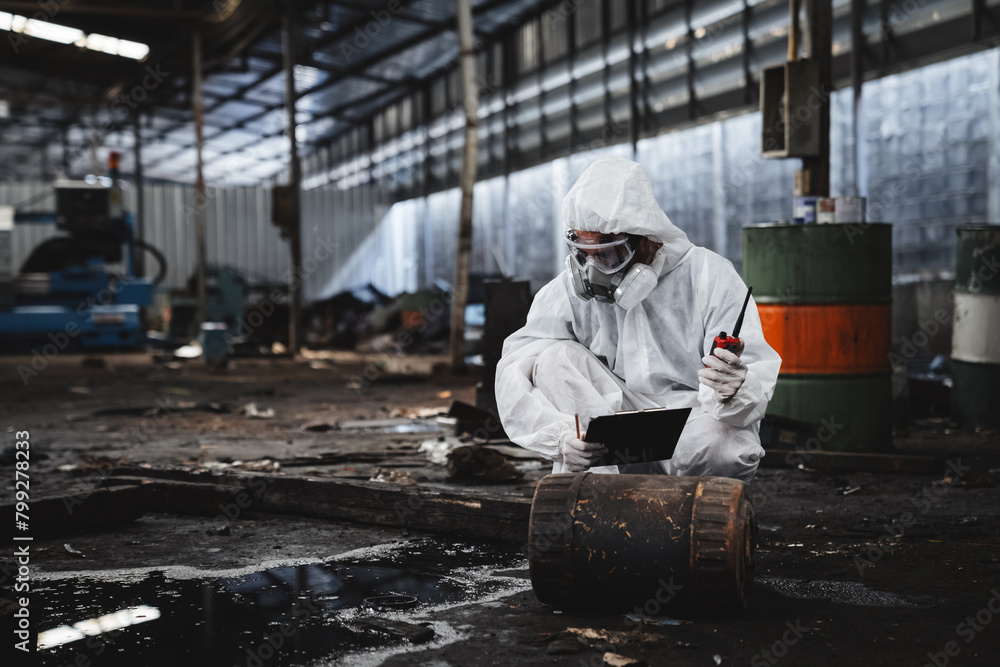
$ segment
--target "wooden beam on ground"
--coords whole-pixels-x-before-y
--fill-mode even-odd
[[[143,514],[142,490],[135,483],[115,488],[99,488],[85,495],[80,494],[39,498],[29,502],[28,519],[28,529],[23,532],[23,536],[39,537],[93,529],[134,520]],[[0,514],[14,526],[16,503],[0,504]]]
[[[944,465],[942,458],[931,456],[875,453],[791,450],[779,449],[766,449],[766,455],[761,460],[761,466],[771,468],[794,468],[801,464],[808,468],[819,470],[849,470],[869,472],[896,472],[914,474],[934,474],[942,472]]]
[[[187,513],[225,517],[255,511],[358,522],[423,531],[450,533],[470,538],[499,540],[517,543],[526,542],[532,500],[480,493],[461,493],[418,486],[339,479],[325,479],[240,473],[228,473],[208,475],[178,470],[133,467],[120,467],[108,481],[115,483],[142,484],[144,505],[149,511]]]

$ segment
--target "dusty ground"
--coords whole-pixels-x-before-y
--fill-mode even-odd
[[[325,611],[297,631],[306,655],[319,664],[452,665],[599,665],[609,650],[656,665],[812,665],[866,663],[893,665],[995,664],[1000,651],[1000,460],[997,436],[947,433],[940,424],[934,429],[917,429],[896,441],[914,451],[942,453],[952,465],[927,475],[838,473],[762,468],[754,484],[761,526],[758,575],[748,615],[733,619],[705,620],[665,627],[636,625],[617,614],[560,613],[536,601],[527,582],[526,560],[508,545],[471,545],[454,536],[426,537],[378,527],[246,512],[222,535],[214,518],[149,514],[128,525],[32,542],[35,630],[132,605],[154,603],[171,610],[163,590],[183,601],[187,591],[283,564],[326,561],[392,565],[407,573],[441,577],[465,592],[454,598],[393,614],[435,628],[436,638],[421,647],[388,640],[373,648],[319,643],[356,619],[357,610]],[[209,373],[194,361],[176,370],[153,363],[149,355],[106,355],[98,361],[64,354],[24,385],[17,372],[26,357],[0,357],[0,409],[7,432],[2,449],[13,444],[16,430],[31,432],[31,497],[77,492],[99,481],[107,462],[214,465],[265,458],[285,460],[325,453],[382,451],[419,482],[457,488],[441,468],[419,460],[416,445],[440,434],[302,429],[307,422],[387,418],[415,408],[447,408],[454,399],[474,402],[473,377],[402,378],[380,373],[370,385],[357,387],[364,365],[238,359],[226,373]],[[187,614],[121,632],[100,655],[79,642],[39,657],[42,664],[173,664],[149,658],[143,643],[155,645],[158,623],[207,656],[206,601],[198,597]],[[284,467],[281,473],[368,479],[379,462]],[[528,496],[545,467],[520,460],[526,480],[491,490]],[[0,502],[13,502],[14,467],[4,462]],[[251,419],[239,410],[248,403],[275,413],[274,419]],[[142,409],[159,401],[168,409],[143,427]],[[308,576],[298,595],[317,593]],[[12,541],[5,537],[4,562],[9,565]],[[10,599],[10,577],[0,593]],[[260,665],[288,663],[264,657]],[[220,619],[214,633],[227,638]],[[245,657],[227,664],[254,664]]]

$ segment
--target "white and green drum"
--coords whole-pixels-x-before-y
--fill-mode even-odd
[[[961,426],[969,428],[1000,428],[1000,313],[1000,225],[968,225],[957,227],[957,246],[952,353],[952,416]]]

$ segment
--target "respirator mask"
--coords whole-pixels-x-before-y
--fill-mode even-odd
[[[657,283],[657,275],[647,264],[636,262],[630,268],[626,268],[633,259],[638,246],[638,237],[627,234],[610,234],[588,238],[581,237],[575,230],[569,230],[565,237],[571,251],[565,262],[571,272],[576,293],[585,300],[595,299],[600,302],[615,303],[627,310],[637,305],[648,296]]]

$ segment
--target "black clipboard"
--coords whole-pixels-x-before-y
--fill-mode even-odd
[[[624,465],[667,460],[672,458],[677,443],[692,408],[669,409],[665,407],[637,411],[625,411],[593,418],[588,425],[584,440],[604,444],[609,451],[594,466]]]

